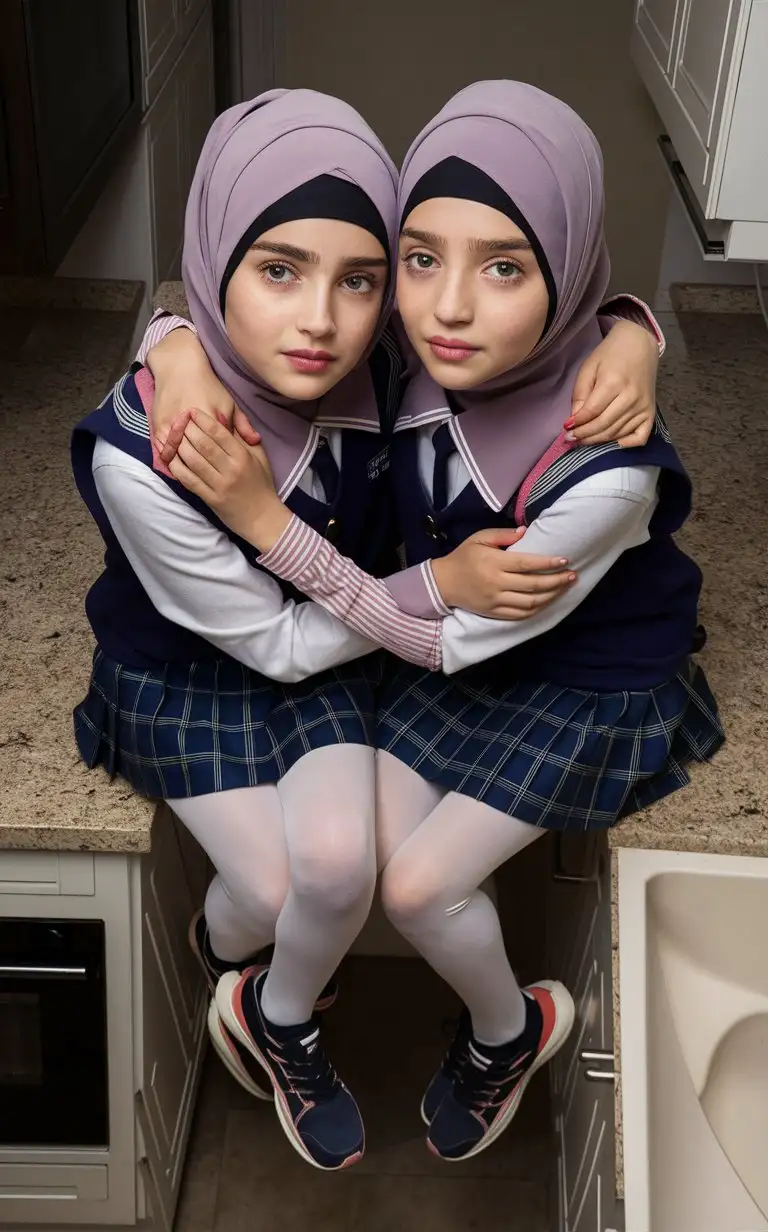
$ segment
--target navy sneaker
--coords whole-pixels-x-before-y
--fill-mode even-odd
[[[461,1065],[465,1062],[468,1053],[469,1041],[471,1037],[471,1022],[469,1012],[464,1007],[460,1015],[454,1037],[438,1070],[429,1084],[421,1103],[421,1117],[425,1124],[430,1124],[442,1100],[449,1092],[459,1074]]]
[[[210,1003],[208,1014],[208,1032],[215,1050],[221,1061],[236,1081],[255,1098],[267,1101],[273,1101],[273,1091],[264,1070],[249,1051],[233,1037],[222,1022],[213,997]]]
[[[218,1012],[229,1034],[247,1048],[267,1073],[274,1091],[274,1100],[281,1126],[297,1152],[310,1164],[322,1170],[340,1170],[360,1161],[365,1149],[364,1126],[355,1100],[336,1074],[323,1049],[318,1025],[312,1020],[296,1026],[281,1027],[271,1023],[264,1017],[261,1007],[261,997],[267,973],[237,975],[232,971],[224,975],[217,986],[216,1001]]]
[[[526,1022],[522,1034],[509,1043],[492,1047],[478,1042],[470,1032],[464,1052],[456,1052],[456,1073],[451,1090],[443,1097],[432,1118],[426,1144],[435,1154],[448,1161],[462,1160],[478,1154],[499,1137],[513,1119],[530,1079],[561,1047],[571,1031],[575,1015],[573,1000],[563,985],[552,981],[541,981],[524,990],[526,1006]]]
[[[240,975],[249,969],[254,975],[270,967],[275,945],[266,946],[256,953],[236,962],[229,962],[218,958],[212,949],[208,927],[202,908],[193,916],[188,929],[189,944],[205,975],[211,994],[215,996],[217,984],[223,975],[234,971]],[[315,1006],[315,1012],[324,1012],[334,1004],[338,995],[338,983],[333,976],[322,991]]]

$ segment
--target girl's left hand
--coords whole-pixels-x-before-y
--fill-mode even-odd
[[[644,327],[630,321],[618,321],[601,343],[582,365],[574,387],[571,416],[564,426],[579,443],[593,445],[616,440],[624,448],[644,445],[650,437],[655,418],[656,408],[655,388],[659,357],[657,341]]]
[[[277,494],[268,460],[262,445],[246,445],[238,435],[233,435],[214,418],[199,410],[194,409],[175,458],[168,464],[171,473],[186,489],[202,499],[232,531],[264,552],[272,547],[288,524],[292,516]]]

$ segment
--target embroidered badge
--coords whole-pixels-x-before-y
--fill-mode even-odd
[[[382,450],[369,460],[367,467],[368,480],[373,481],[389,469],[390,461],[390,455],[389,446],[385,446]]]

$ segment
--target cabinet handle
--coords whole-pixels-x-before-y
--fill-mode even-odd
[[[614,1061],[614,1051],[594,1050],[585,1049],[581,1051],[578,1059],[582,1062],[589,1062],[608,1063]]]
[[[85,967],[18,965],[0,965],[0,977],[40,979],[84,979],[88,975]]]
[[[614,1071],[608,1071],[588,1069],[583,1072],[586,1080],[593,1082],[615,1082],[617,1075]]]

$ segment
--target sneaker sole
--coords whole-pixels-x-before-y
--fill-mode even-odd
[[[216,990],[218,981],[212,978],[208,967],[197,943],[196,926],[204,912],[201,908],[193,916],[188,927],[188,943],[203,973],[212,997],[215,998]],[[324,1013],[334,1005],[338,997],[338,989],[325,997],[319,998],[315,1006],[315,1012]],[[241,973],[250,973],[257,974],[261,971],[266,969],[266,965],[255,965],[251,967],[243,968]]]
[[[462,1162],[480,1153],[492,1144],[506,1129],[514,1117],[529,1083],[536,1072],[552,1059],[567,1040],[575,1020],[575,1007],[572,997],[564,985],[557,981],[540,980],[533,986],[547,990],[554,1001],[556,1012],[556,1025],[544,1048],[523,1077],[506,1105],[499,1114],[490,1130],[473,1149],[459,1157],[448,1157],[439,1154],[427,1138],[427,1145],[430,1151],[444,1162],[451,1164]]]
[[[274,1078],[270,1066],[248,1031],[245,1022],[241,1020],[235,994],[243,977],[232,971],[223,976],[217,985],[215,1002],[218,1014],[229,1032],[251,1053],[264,1070],[273,1089],[275,1106],[280,1123],[288,1140],[300,1156],[313,1167],[325,1171],[341,1171],[359,1161],[364,1153],[364,1147],[334,1167],[328,1167],[317,1162],[309,1153],[303,1143],[293,1122],[283,1092]]]
[[[235,1081],[253,1096],[263,1101],[273,1102],[273,1092],[258,1085],[250,1076],[244,1066],[220,1019],[214,997],[210,1004],[208,1014],[208,1030],[211,1041],[218,1056]]]

